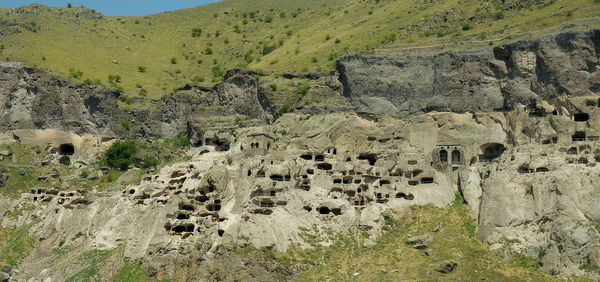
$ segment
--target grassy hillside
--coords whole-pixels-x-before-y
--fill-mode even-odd
[[[308,0],[303,1],[281,0],[226,0],[209,5],[140,17],[102,17],[84,8],[52,8],[40,6],[29,6],[14,10],[0,9],[0,56],[47,68],[66,77],[78,80],[124,88],[128,94],[155,97],[185,83],[209,83],[219,81],[226,69],[237,67],[248,67],[266,70],[316,71],[333,69],[337,56],[360,50],[370,50],[390,45],[396,48],[417,44],[424,45],[448,41],[490,37],[538,29],[600,14],[600,2],[593,0],[508,0],[501,4],[494,0],[330,0],[326,1]]]
[[[443,209],[431,206],[413,207],[410,220],[396,220],[391,217],[386,218],[386,232],[375,241],[375,246],[364,248],[363,243],[366,238],[366,232],[358,230],[345,235],[328,235],[333,242],[328,248],[317,243],[323,240],[322,235],[314,235],[307,230],[304,235],[309,242],[313,241],[316,248],[307,250],[293,249],[285,253],[271,253],[264,251],[275,261],[289,265],[304,265],[307,270],[299,275],[296,281],[328,281],[332,280],[347,281],[526,281],[560,281],[558,277],[550,275],[543,270],[537,257],[526,257],[511,251],[509,241],[501,249],[493,250],[476,239],[473,224],[467,206],[462,203],[462,199],[459,195],[453,207]],[[416,249],[407,244],[407,240],[411,235],[431,235],[435,239],[430,246],[430,255],[423,255],[424,251]],[[455,261],[458,265],[454,271],[448,274],[443,274],[435,270],[445,260]],[[583,278],[575,278],[571,281],[590,281]]]

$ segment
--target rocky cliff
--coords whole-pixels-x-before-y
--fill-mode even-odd
[[[0,64],[0,114],[2,118],[0,122],[0,129],[3,131],[21,129],[56,129],[68,131],[80,134],[90,133],[97,134],[113,134],[115,119],[117,115],[117,100],[120,92],[75,83],[50,75],[42,69],[26,67],[18,63],[4,62]]]
[[[344,96],[351,100],[358,110],[379,113],[402,115],[434,111],[468,112],[509,110],[520,104],[528,104],[536,101],[549,100],[564,95],[576,96],[593,95],[600,93],[600,73],[598,66],[600,47],[600,30],[592,30],[584,32],[570,32],[517,42],[493,48],[454,51],[437,54],[416,56],[392,56],[386,57],[357,54],[348,55],[340,58],[338,65],[340,79],[344,86]]]
[[[250,246],[280,251],[311,246],[310,239],[327,246],[333,239],[332,231],[359,230],[374,240],[384,234],[387,217],[410,218],[411,207],[426,205],[448,207],[463,197],[477,228],[477,237],[509,259],[518,254],[539,258],[544,268],[562,276],[581,275],[600,279],[600,192],[598,182],[600,155],[600,120],[599,77],[600,31],[567,33],[519,42],[494,48],[415,57],[379,57],[356,54],[339,59],[340,86],[327,75],[299,81],[290,74],[269,81],[253,71],[238,70],[228,73],[222,83],[214,87],[185,86],[142,109],[118,108],[116,92],[64,82],[44,75],[41,71],[4,63],[2,88],[4,130],[12,133],[10,142],[31,145],[51,144],[36,154],[62,159],[80,154],[89,146],[97,153],[112,141],[101,136],[173,136],[185,130],[194,142],[185,159],[156,171],[132,170],[106,188],[78,186],[77,178],[88,168],[99,174],[110,173],[87,162],[60,162],[74,167],[70,175],[50,175],[19,191],[19,201],[0,196],[0,211],[3,227],[31,226],[31,233],[39,240],[39,248],[12,277],[18,280],[53,278],[62,281],[82,269],[54,264],[57,250],[122,248],[126,258],[143,260],[144,269],[155,277],[170,277],[176,280],[219,279],[204,271],[225,251]],[[279,79],[295,87],[292,102],[276,95]],[[306,97],[328,101],[326,106],[317,107],[301,101]],[[128,118],[133,124],[129,131],[123,128],[121,119]],[[60,132],[74,134],[66,139],[59,138]],[[296,113],[275,110],[282,105]],[[355,107],[356,112],[348,111],[349,103]],[[138,172],[140,181],[130,180]],[[459,266],[465,258],[457,256]]]

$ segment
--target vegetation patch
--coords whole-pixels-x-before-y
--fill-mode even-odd
[[[21,228],[0,228],[0,266],[8,265],[13,266],[18,266],[34,247],[36,242],[35,238],[29,234],[29,226]]]
[[[167,279],[157,280],[148,276],[143,272],[141,266],[141,262],[127,262],[120,270],[117,274],[114,279],[115,282],[141,282],[160,281],[164,282],[171,281]]]
[[[297,278],[298,281],[321,281],[330,279],[349,280],[358,279],[368,281],[433,281],[443,279],[470,281],[488,280],[493,281],[519,281],[526,277],[535,281],[560,281],[557,277],[552,276],[540,269],[537,260],[521,256],[515,261],[504,261],[502,252],[492,251],[475,237],[471,226],[472,222],[466,205],[462,203],[461,198],[457,196],[457,200],[452,207],[444,209],[429,205],[412,208],[412,219],[409,223],[398,219],[391,215],[385,215],[384,234],[375,240],[375,245],[369,248],[362,246],[368,235],[365,231],[355,230],[347,234],[337,235],[306,229],[301,235],[314,248],[302,249],[297,246],[291,248],[285,253],[274,253],[270,255],[276,260],[291,266],[303,266],[306,271]],[[430,245],[431,253],[426,256],[422,250],[414,249],[406,243],[409,236],[424,234],[432,236],[435,241]],[[434,270],[442,260],[451,260],[458,263],[456,270],[449,274],[442,274]],[[327,242],[326,247],[320,242]]]

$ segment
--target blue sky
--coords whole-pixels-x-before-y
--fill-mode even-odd
[[[144,15],[185,8],[193,7],[214,2],[218,0],[39,0],[35,1],[23,0],[0,0],[0,8],[13,8],[35,3],[51,6],[58,6],[65,7],[69,2],[74,6],[84,6],[101,11],[104,15],[113,16],[136,15]]]

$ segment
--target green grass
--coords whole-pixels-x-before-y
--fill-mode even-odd
[[[112,254],[114,250],[91,250],[84,253],[79,256],[78,260],[80,264],[89,265],[83,269],[67,279],[66,282],[83,281],[99,281],[101,277],[100,274],[100,268],[101,264],[109,258]]]
[[[152,278],[148,276],[142,271],[141,266],[141,262],[127,262],[121,269],[117,274],[113,281],[118,282],[142,282],[157,281],[161,281],[166,282],[171,280],[162,280],[157,280]]]
[[[490,37],[538,29],[599,14],[600,6],[591,0],[545,1],[545,5],[531,5],[531,1],[516,1],[523,4],[519,10],[506,10],[498,1],[444,0],[428,5],[419,0],[360,1],[356,0],[305,1],[275,0],[254,1],[246,0],[225,0],[210,5],[141,17],[105,17],[98,20],[74,16],[81,8],[64,9],[62,14],[57,13],[58,7],[39,14],[9,14],[6,9],[0,11],[0,18],[8,23],[16,23],[21,25],[0,28],[21,31],[4,36],[0,41],[4,48],[0,50],[2,56],[47,68],[68,78],[124,88],[128,96],[157,97],[184,83],[189,83],[200,76],[204,81],[218,82],[226,69],[237,67],[248,67],[274,71],[309,71],[330,70],[335,66],[334,57],[359,50],[370,50],[387,45],[398,47],[414,44],[426,45],[440,41],[465,40],[476,38],[483,33]],[[453,11],[444,25],[435,22],[448,11]],[[506,7],[514,1],[507,1]]]
[[[19,228],[0,228],[0,266],[9,265],[14,266],[18,266],[34,247],[36,242],[35,238],[29,235],[29,226],[25,227]]]
[[[296,281],[321,281],[333,279],[346,281],[358,279],[364,281],[434,281],[438,280],[467,281],[478,281],[484,278],[491,281],[560,281],[557,277],[551,276],[539,267],[539,261],[535,258],[523,257],[519,256],[510,261],[503,261],[503,252],[490,250],[487,246],[476,239],[470,227],[471,219],[468,213],[468,209],[457,197],[457,203],[452,207],[445,209],[428,206],[412,208],[412,221],[400,220],[390,215],[385,216],[385,233],[376,240],[376,246],[366,249],[362,244],[368,235],[362,231],[353,231],[347,234],[337,236],[330,233],[316,233],[309,229],[303,232],[303,238],[316,248],[310,249],[291,248],[287,253],[273,253],[273,259],[288,265],[304,265],[307,270],[298,277]],[[423,256],[421,251],[407,246],[406,241],[409,235],[429,234],[434,237],[434,241],[430,246],[433,256]],[[443,260],[452,260],[458,262],[458,268],[450,274],[437,273],[434,269]],[[325,240],[334,243],[328,247],[319,246],[319,242]],[[440,223],[444,223],[438,232],[433,231]],[[352,273],[361,273],[357,278]]]

